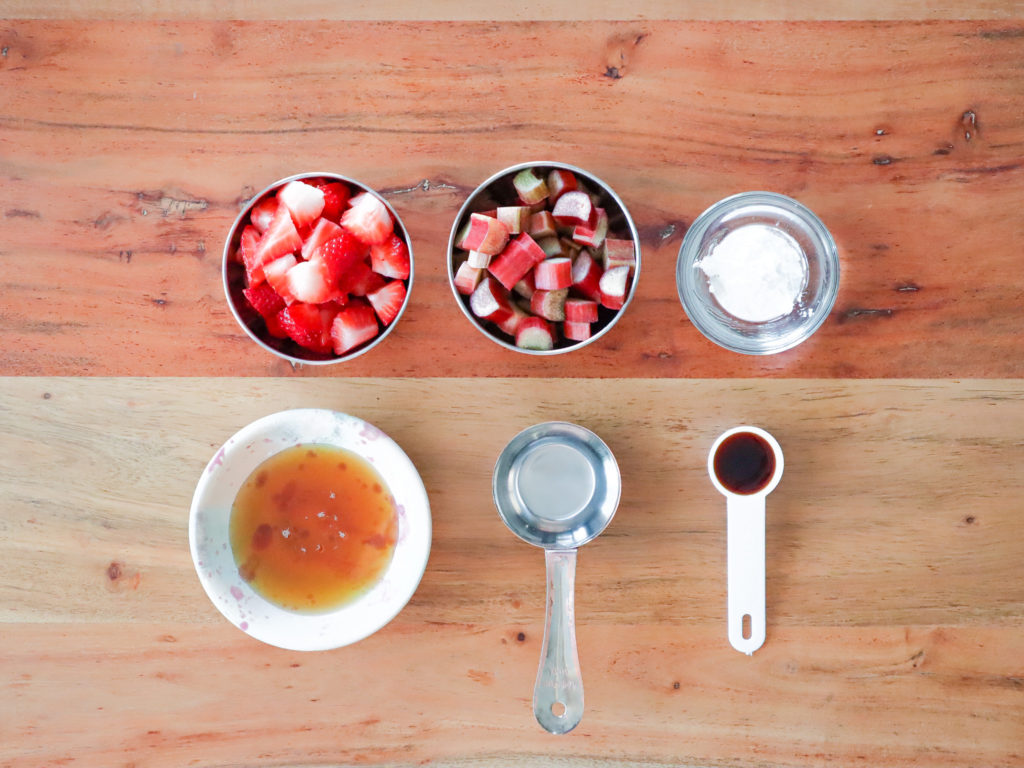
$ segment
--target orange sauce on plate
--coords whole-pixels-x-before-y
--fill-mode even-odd
[[[396,504],[383,479],[369,462],[351,451],[323,444],[302,444],[285,450],[267,459],[245,480],[234,501],[229,524],[230,542],[240,576],[266,599],[286,609],[308,613],[326,612],[356,599],[380,579],[393,556],[397,535]]]

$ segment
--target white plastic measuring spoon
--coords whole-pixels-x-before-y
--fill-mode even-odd
[[[777,485],[782,475],[784,463],[781,447],[771,434],[760,428],[749,426],[739,426],[726,431],[714,443],[708,456],[708,471],[714,485],[727,499],[728,638],[730,643],[736,650],[750,655],[763,645],[766,636],[765,563],[765,498]]]

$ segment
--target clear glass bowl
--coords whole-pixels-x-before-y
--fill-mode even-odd
[[[694,326],[711,341],[734,352],[753,355],[775,354],[795,347],[813,334],[824,322],[833,306],[838,292],[840,267],[836,245],[828,230],[814,213],[796,200],[776,193],[758,191],[741,193],[719,201],[700,215],[688,230],[679,251],[676,273],[677,290],[684,309]],[[752,322],[736,317],[725,310],[711,290],[710,281],[700,267],[701,261],[731,232],[754,223],[774,228],[794,239],[807,259],[806,283],[790,313],[764,322]]]

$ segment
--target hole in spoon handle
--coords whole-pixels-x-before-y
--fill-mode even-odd
[[[755,497],[729,496],[727,503],[728,635],[730,643],[736,650],[750,655],[764,643],[766,631],[765,578],[765,500],[763,494]]]
[[[539,724],[550,733],[557,734],[569,733],[580,721],[583,713],[583,685],[576,644],[574,613],[574,590],[576,550],[545,550],[547,580],[546,597],[546,617],[540,664],[534,690],[534,713]]]

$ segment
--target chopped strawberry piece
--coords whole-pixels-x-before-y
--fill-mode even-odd
[[[287,307],[278,314],[277,319],[281,327],[291,339],[301,346],[314,352],[326,354],[331,351],[330,343],[325,343],[325,327],[320,310],[317,306],[303,303],[296,303]]]
[[[393,280],[366,296],[383,325],[388,326],[397,316],[406,298],[407,292],[405,284],[400,280]]]
[[[251,259],[255,254],[261,234],[255,226],[249,224],[244,227],[240,236],[239,245],[234,254],[233,260],[239,263],[246,264],[246,253],[250,254]]]
[[[316,187],[301,181],[292,181],[285,185],[278,194],[278,199],[289,211],[296,226],[300,228],[312,225],[323,210],[325,203],[324,192]]]
[[[528,234],[522,233],[509,242],[507,246],[489,266],[488,270],[506,289],[510,289],[524,277],[529,271],[546,258],[546,254]]]
[[[305,239],[301,248],[301,254],[304,259],[310,259],[314,251],[328,241],[341,235],[344,231],[341,227],[325,218],[319,220],[311,232]]]
[[[320,304],[332,298],[336,288],[329,282],[327,269],[323,261],[301,261],[286,272],[285,279],[288,293],[298,302],[314,304]]]
[[[389,211],[384,203],[376,196],[368,192],[363,192],[351,199],[349,208],[342,214],[340,223],[362,241],[371,245],[383,243],[392,235],[394,225]]]
[[[258,244],[254,261],[255,266],[262,266],[279,257],[296,252],[301,248],[302,240],[294,224],[286,206],[280,204],[271,222]]]
[[[348,273],[358,263],[363,261],[367,254],[367,246],[351,233],[343,230],[341,234],[325,243],[313,252],[310,260],[323,262],[327,271],[328,282],[333,287],[338,287],[345,280]]]
[[[295,300],[288,289],[287,272],[296,265],[297,261],[294,255],[288,254],[270,262],[263,267],[267,283],[279,294],[286,304],[291,304]]]
[[[410,272],[410,258],[407,246],[397,235],[393,234],[382,243],[371,246],[370,252],[371,258],[371,266],[373,271],[386,277],[401,279],[408,279]]]
[[[273,317],[285,307],[285,302],[277,292],[267,283],[263,282],[258,285],[245,288],[242,292],[249,304],[264,318]]]
[[[543,290],[556,290],[570,287],[572,283],[572,263],[567,257],[557,257],[544,260],[537,265],[534,274],[536,288]]]
[[[479,284],[484,275],[484,270],[479,268],[472,267],[466,260],[459,267],[454,278],[454,284],[458,292],[463,295],[471,295]]]
[[[255,205],[250,213],[250,220],[257,230],[261,233],[265,232],[269,227],[279,206],[279,202],[275,196],[272,195],[265,198]]]
[[[287,338],[288,335],[281,324],[279,314],[263,318],[265,323],[268,334],[276,338]]]
[[[376,336],[378,332],[377,318],[372,307],[363,301],[357,301],[347,306],[336,315],[331,328],[331,338],[333,342],[333,348],[336,354],[342,355]]]
[[[555,338],[554,331],[549,323],[544,318],[529,316],[522,319],[517,329],[516,336],[516,345],[522,348],[543,351],[550,350],[554,347]]]
[[[596,301],[586,299],[568,298],[565,304],[565,314],[566,322],[586,323],[589,324],[598,320],[598,305]]]
[[[324,192],[325,202],[322,214],[323,218],[333,222],[338,223],[341,215],[345,208],[350,198],[351,194],[347,185],[340,182],[333,182],[316,185]]]
[[[387,278],[373,271],[365,261],[357,261],[350,269],[340,284],[340,289],[352,295],[363,297],[387,284]]]
[[[474,315],[484,320],[497,323],[501,323],[509,318],[513,314],[507,289],[503,288],[497,281],[489,277],[484,277],[470,297],[469,306]]]

